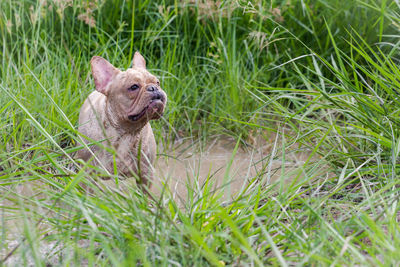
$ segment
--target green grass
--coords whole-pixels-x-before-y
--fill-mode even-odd
[[[344,265],[397,266],[400,261],[399,195],[400,109],[399,32],[400,19],[397,2],[388,0],[342,1],[338,0],[268,1],[222,1],[218,4],[201,1],[77,1],[63,9],[59,1],[0,1],[0,178],[1,258],[17,247],[5,264],[44,266],[48,263],[63,266],[87,264],[91,266],[174,265],[190,266],[255,265]],[[222,195],[229,185],[214,191],[212,174],[202,188],[194,188],[183,207],[173,199],[173,192],[166,190],[161,198],[151,198],[136,187],[125,190],[104,185],[86,171],[89,165],[80,165],[72,158],[79,135],[76,130],[79,108],[94,86],[88,63],[93,55],[102,55],[119,68],[128,68],[136,49],[145,56],[149,69],[159,77],[169,99],[165,117],[152,124],[162,153],[173,155],[174,140],[190,137],[205,144],[212,135],[233,136],[241,146],[248,146],[252,137],[259,135],[274,145],[271,154],[265,157],[264,171],[253,177],[248,177],[249,185],[231,201],[223,200]],[[310,156],[295,174],[285,168],[277,181],[271,181],[270,161],[280,159],[283,167],[292,148],[310,151]],[[29,195],[19,191],[23,185],[34,190]],[[270,132],[279,133],[277,141],[267,139]],[[45,244],[52,244],[55,249],[40,251]],[[17,221],[19,234],[13,238]],[[82,19],[91,19],[92,27]]]

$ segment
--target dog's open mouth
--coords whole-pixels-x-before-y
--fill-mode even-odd
[[[132,121],[136,121],[143,117],[146,113],[147,108],[148,110],[148,105],[147,107],[145,107],[142,111],[137,114],[133,115],[129,115],[128,118]]]
[[[160,116],[162,115],[162,111],[163,109],[161,108],[159,108],[165,104],[160,100],[158,99],[153,99],[155,100],[151,100],[148,106],[146,106],[143,110],[138,113],[134,115],[130,115],[128,116],[129,120],[133,121],[137,121],[147,114],[148,113],[147,111],[151,112],[152,113],[157,113],[157,114],[161,112]]]

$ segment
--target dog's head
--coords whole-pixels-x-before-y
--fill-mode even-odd
[[[133,59],[133,66],[125,71],[122,71],[116,68],[104,58],[95,55],[91,60],[92,72],[96,86],[96,90],[103,94],[107,97],[107,104],[118,121],[133,124],[143,124],[150,120],[160,118],[163,114],[167,99],[165,92],[161,89],[159,80],[146,69],[146,64],[145,60],[141,54],[136,52]]]

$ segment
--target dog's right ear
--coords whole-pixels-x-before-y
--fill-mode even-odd
[[[140,53],[136,51],[133,58],[133,64],[131,64],[135,67],[146,69],[146,62],[144,58]]]
[[[103,58],[98,56],[94,56],[91,60],[92,75],[93,75],[95,83],[96,89],[96,90],[105,95],[107,95],[108,91],[108,86],[109,84],[116,74],[118,74],[119,70],[113,66],[113,65]]]

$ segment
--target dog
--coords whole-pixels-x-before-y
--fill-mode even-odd
[[[77,152],[77,158],[87,161],[91,161],[93,165],[103,167],[110,173],[114,173],[115,166],[120,177],[135,177],[140,185],[149,185],[153,175],[152,170],[156,152],[156,143],[149,120],[159,119],[163,114],[167,100],[167,94],[161,89],[159,79],[146,70],[146,61],[140,53],[136,52],[133,58],[132,68],[122,71],[116,68],[104,58],[95,55],[91,60],[91,67],[96,89],[88,96],[80,110],[78,131],[83,135],[85,143],[89,145],[90,150],[83,148]]]

